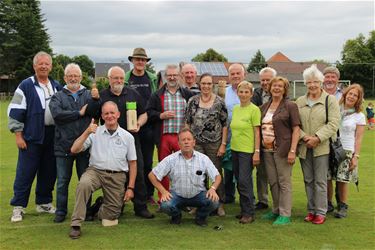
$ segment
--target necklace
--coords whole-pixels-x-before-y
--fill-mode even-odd
[[[207,99],[209,100],[205,100],[204,101],[203,96],[202,94],[200,98],[203,103],[209,103],[211,101],[212,97],[212,95],[209,95],[211,96]]]

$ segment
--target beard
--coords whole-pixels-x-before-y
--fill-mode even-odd
[[[178,81],[168,81],[167,84],[169,87],[176,87],[178,83],[176,82]]]
[[[124,87],[124,85],[117,85],[119,84],[111,86],[111,89],[114,91],[112,92],[118,93],[122,92],[122,91]]]

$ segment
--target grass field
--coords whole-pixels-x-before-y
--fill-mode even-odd
[[[192,216],[184,213],[182,224],[178,226],[170,225],[167,216],[156,212],[156,218],[152,220],[146,220],[135,217],[133,213],[131,204],[126,207],[124,216],[120,218],[120,223],[117,227],[107,228],[102,227],[99,221],[84,223],[82,230],[82,237],[78,240],[72,240],[68,238],[69,228],[69,219],[60,225],[52,222],[54,215],[45,214],[40,215],[35,212],[35,199],[33,187],[24,219],[21,223],[10,223],[12,208],[9,203],[12,196],[17,156],[17,151],[13,135],[8,131],[6,114],[7,102],[0,102],[0,249],[375,249],[374,206],[375,178],[374,165],[375,131],[366,130],[363,142],[359,168],[360,181],[358,193],[354,184],[350,185],[349,208],[349,214],[347,218],[341,220],[333,218],[332,214],[328,215],[327,222],[323,225],[314,225],[303,221],[306,211],[306,199],[301,171],[299,163],[294,166],[293,175],[293,197],[292,224],[284,227],[273,227],[269,221],[264,221],[260,219],[261,214],[266,212],[257,212],[255,222],[247,225],[241,225],[234,217],[239,211],[239,202],[226,206],[227,215],[223,218],[209,217],[209,227],[201,228],[194,225]],[[77,181],[74,175],[70,187],[69,212],[70,217],[74,203],[74,193]],[[224,230],[218,231],[212,229],[217,225],[222,225]],[[150,210],[155,212],[156,206],[149,206]]]

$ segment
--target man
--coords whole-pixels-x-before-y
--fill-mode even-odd
[[[40,51],[33,57],[33,67],[36,74],[22,81],[17,88],[8,109],[9,122],[8,126],[11,132],[15,133],[16,140],[16,144],[19,150],[16,174],[13,188],[14,190],[14,195],[10,203],[14,207],[11,222],[17,222],[22,221],[24,213],[24,208],[27,207],[33,180],[37,174],[36,191],[36,212],[55,213],[55,209],[52,205],[52,193],[56,178],[56,163],[53,150],[55,125],[49,107],[49,103],[53,94],[62,89],[59,83],[48,76],[52,68],[52,58],[48,53]]]
[[[186,106],[189,98],[194,94],[186,88],[179,87],[178,82],[180,74],[176,65],[166,65],[165,75],[167,79],[167,83],[160,89],[156,92],[152,94],[147,106],[147,112],[149,120],[152,125],[154,142],[158,148],[158,156],[159,162],[169,155],[180,150],[178,142],[178,133],[185,125],[184,119]],[[168,178],[164,178],[161,182],[165,189],[169,190],[169,182]],[[160,203],[161,194],[159,191],[159,201]]]
[[[137,155],[137,174],[134,192],[134,197],[133,202],[135,215],[143,218],[150,219],[154,218],[154,216],[147,208],[147,196],[143,170],[143,159],[140,142],[139,133],[140,128],[147,122],[147,114],[144,107],[142,98],[137,91],[127,86],[124,86],[125,73],[123,69],[117,66],[115,66],[110,68],[108,72],[109,84],[109,88],[102,90],[100,94],[101,103],[111,101],[117,104],[120,114],[118,122],[120,127],[130,132],[134,137]],[[137,123],[137,128],[132,130],[127,128],[127,103],[132,103],[130,102],[136,103]]]
[[[70,149],[75,139],[79,137],[90,123],[92,118],[86,111],[89,102],[99,104],[97,94],[96,100],[91,97],[90,91],[80,84],[82,77],[82,72],[78,64],[71,63],[66,66],[64,73],[64,78],[66,85],[63,89],[52,96],[49,106],[56,125],[54,150],[56,158],[57,176],[56,207],[57,205],[56,215],[54,221],[56,223],[60,223],[64,221],[67,214],[68,202],[68,196],[69,184],[72,174],[73,164],[75,160],[77,175],[79,179],[88,166],[89,160],[89,152],[87,150],[75,155],[70,153]],[[88,203],[90,206],[91,199]]]
[[[333,95],[335,96],[337,101],[339,101],[340,100],[343,93],[341,89],[339,87],[340,72],[337,68],[332,66],[327,66],[323,71],[324,78],[323,83],[323,88],[328,94]],[[334,211],[334,207],[332,202],[333,190],[333,183],[331,179],[329,178],[327,182],[327,195],[328,203],[327,212],[332,212]],[[339,194],[339,192],[336,184],[335,189],[335,197],[338,205],[340,203]]]
[[[219,198],[216,191],[221,181],[221,177],[215,166],[207,156],[194,150],[195,140],[192,133],[188,128],[183,128],[178,135],[178,143],[181,150],[174,153],[165,158],[150,172],[149,177],[154,186],[162,193],[161,202],[161,210],[171,216],[171,224],[181,224],[181,209],[187,206],[197,207],[195,222],[198,226],[207,226],[206,219],[211,212],[218,208],[219,204]],[[171,188],[170,192],[162,186],[161,181],[165,176],[169,176],[171,183]],[[207,175],[213,183],[207,192],[205,181]]]
[[[231,84],[226,88],[225,97],[225,102],[228,112],[228,124],[230,124],[232,117],[232,112],[234,106],[240,103],[237,93],[237,85],[245,79],[245,71],[244,67],[240,64],[233,64],[228,68],[229,74],[229,81]],[[224,166],[224,176],[225,198],[225,203],[233,203],[235,200],[235,185],[233,181],[233,177],[234,173],[231,169],[231,161],[227,162]],[[228,137],[227,142],[230,143],[231,135],[231,131],[228,127]],[[225,159],[228,158],[226,153]]]
[[[141,97],[142,105],[145,108],[150,97],[158,88],[157,83],[157,79],[155,75],[145,69],[147,62],[152,59],[147,56],[145,49],[141,48],[134,48],[133,55],[128,57],[129,61],[131,61],[133,65],[133,69],[125,74],[125,84],[134,89],[139,93]],[[146,188],[147,195],[147,199],[153,204],[155,203],[153,198],[154,188],[147,177],[152,168],[153,160],[154,144],[149,142],[152,142],[152,129],[150,123],[146,122],[141,128],[139,132],[140,141],[143,158],[144,170],[144,177]]]
[[[123,203],[129,201],[134,195],[135,181],[137,169],[136,162],[137,156],[133,136],[128,132],[119,126],[118,121],[120,114],[117,106],[114,102],[108,101],[102,105],[102,118],[105,124],[99,127],[95,124],[93,119],[82,135],[75,140],[71,148],[71,153],[77,154],[90,148],[90,161],[89,166],[81,177],[77,187],[74,211],[72,215],[70,236],[73,240],[79,238],[81,234],[81,226],[86,214],[86,205],[92,192],[101,188],[103,191],[103,203],[99,210],[98,215],[101,220],[103,226],[112,226],[117,225]],[[127,189],[124,196],[126,177],[126,172],[129,172],[129,179]]]
[[[184,87],[188,88],[191,91],[195,94],[201,93],[198,85],[196,82],[197,82],[197,70],[194,64],[184,64],[181,69],[182,80],[184,84]]]
[[[259,77],[261,86],[255,89],[253,96],[251,101],[259,107],[270,100],[270,93],[268,93],[268,86],[272,78],[274,78],[277,74],[276,70],[270,67],[266,67],[261,69],[259,73]],[[268,179],[265,166],[262,161],[256,169],[256,175],[257,195],[258,201],[255,206],[255,210],[268,209]]]

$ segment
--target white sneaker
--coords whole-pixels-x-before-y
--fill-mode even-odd
[[[15,206],[13,209],[12,217],[11,218],[11,222],[18,222],[23,220],[23,216],[25,213],[24,208],[21,206]]]
[[[118,219],[113,220],[103,219],[102,220],[102,225],[106,227],[118,225]]]
[[[51,204],[53,203],[50,203],[46,204],[37,204],[36,209],[37,212],[42,213],[46,213],[55,214],[56,208]]]

